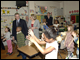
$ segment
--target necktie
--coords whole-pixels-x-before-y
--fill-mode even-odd
[[[18,20],[16,24],[18,27],[19,23]]]

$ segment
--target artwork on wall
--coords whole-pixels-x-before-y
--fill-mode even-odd
[[[47,14],[47,8],[48,10],[47,6],[35,6],[36,15],[37,14]]]

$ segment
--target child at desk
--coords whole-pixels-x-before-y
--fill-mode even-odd
[[[72,34],[74,38],[73,39],[76,44],[78,44],[76,54],[77,54],[77,58],[79,58],[79,37],[78,39],[77,34],[74,30],[72,33]]]
[[[68,32],[66,34],[65,40],[64,44],[66,48],[67,46],[68,56],[67,58],[70,59],[72,56],[72,52],[74,52],[74,44],[72,34],[73,29],[74,30],[72,25],[68,25]]]
[[[46,25],[46,22],[44,22],[43,25],[44,30],[45,30],[49,27]]]
[[[55,30],[57,31],[57,35],[58,34],[59,28],[59,24],[58,20],[55,20],[53,25]]]
[[[11,55],[13,53],[12,48],[12,44],[10,36],[11,35],[10,32],[10,28],[8,27],[6,27],[5,30],[6,33],[5,34],[3,41],[7,40],[8,49],[8,53],[7,54]]]
[[[23,33],[21,31],[22,28],[21,27],[17,27],[16,32],[17,30],[17,47],[19,48],[23,46],[25,46],[25,37]],[[26,55],[24,53],[20,52],[19,53],[21,56],[22,54],[22,59],[26,59]]]
[[[28,39],[32,41],[38,49],[42,54],[46,54],[45,59],[57,59],[58,49],[58,44],[56,40],[55,40],[57,36],[55,29],[49,28],[48,29],[47,28],[43,34],[44,38],[43,37],[44,41],[41,41],[37,38],[36,37],[33,32],[34,31],[30,30],[29,31],[30,36],[28,36]],[[39,44],[46,44],[46,49],[42,48]]]

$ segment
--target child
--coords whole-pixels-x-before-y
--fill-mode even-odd
[[[53,23],[54,28],[57,32],[57,35],[59,30],[58,27],[59,29],[59,24],[58,20],[55,20],[54,25]]]
[[[23,46],[25,46],[25,37],[23,33],[21,31],[22,28],[21,27],[17,27],[16,32],[17,30],[17,47],[19,48]],[[22,59],[26,59],[26,55],[21,52],[18,53],[21,55],[22,55]]]
[[[8,49],[8,53],[7,54],[11,55],[13,53],[12,48],[12,44],[10,36],[11,35],[10,32],[10,28],[8,27],[6,27],[5,30],[6,33],[4,37],[6,37],[2,40],[4,41],[7,40]]]
[[[44,30],[45,30],[49,27],[46,25],[46,22],[44,22],[43,25]]]
[[[74,52],[74,48],[73,50],[74,46],[74,44],[72,35],[73,27],[72,25],[68,25],[68,33],[67,31],[65,40],[64,44],[66,48],[67,46],[68,56],[67,58],[70,59],[68,58],[72,56],[72,52]]]
[[[78,44],[76,54],[77,54],[77,58],[79,58],[79,38],[77,36],[76,32],[74,31],[73,30],[72,34],[74,38],[73,39],[76,44]]]
[[[58,49],[58,44],[56,40],[55,41],[57,34],[56,36],[56,32],[55,29],[48,28],[48,30],[47,28],[43,34],[44,38],[43,37],[44,41],[41,41],[37,38],[36,37],[33,32],[32,30],[28,30],[30,31],[28,33],[31,35],[27,38],[30,40],[35,44],[38,49],[42,54],[46,54],[45,59],[57,59]],[[46,44],[46,49],[42,48],[39,44]]]

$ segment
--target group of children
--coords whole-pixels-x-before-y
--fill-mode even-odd
[[[34,34],[33,31],[29,30],[28,33],[31,35],[29,36],[28,37],[27,39],[31,40],[42,54],[46,54],[45,59],[57,59],[58,51],[58,44],[56,40],[54,39],[57,37],[56,30],[53,28],[49,28],[47,27],[43,34],[44,38],[43,37],[44,41],[40,41]],[[77,51],[77,58],[79,58],[79,37],[76,36],[76,33],[75,33],[72,25],[70,25],[69,24],[68,29],[66,36],[64,45],[67,47],[68,55],[67,59],[68,58],[69,60],[72,56],[72,52],[74,52],[74,42],[78,44]],[[25,39],[24,35],[21,31],[21,27],[17,27],[16,32],[17,30],[17,47],[19,48],[23,46],[25,46]],[[6,33],[4,37],[6,37],[2,40],[5,41],[6,40],[7,41],[8,49],[8,53],[7,54],[11,55],[13,53],[12,49],[12,45],[10,35],[10,30],[7,26],[5,29],[5,31]],[[44,49],[38,44],[46,44],[46,48]],[[20,52],[20,54],[21,54],[23,59],[26,59],[26,55]]]

